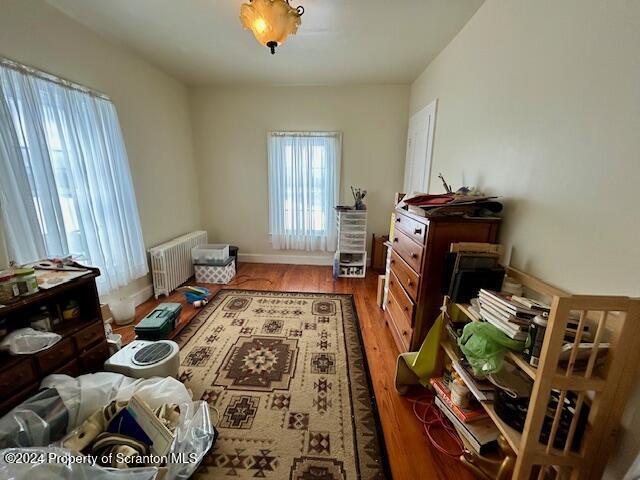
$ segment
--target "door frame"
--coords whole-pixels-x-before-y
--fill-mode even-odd
[[[410,117],[409,124],[405,165],[405,190],[407,186],[407,172],[411,171],[407,169],[413,169],[413,156],[410,157],[410,151],[409,144],[410,140],[411,124],[415,122],[420,121],[425,117],[427,118],[426,127],[426,131],[421,133],[426,136],[427,146],[425,156],[425,182],[426,186],[425,193],[429,193],[430,189],[433,152],[433,147],[438,98],[435,99]],[[412,193],[407,190],[407,194]]]

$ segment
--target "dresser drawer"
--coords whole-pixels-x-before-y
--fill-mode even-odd
[[[413,315],[415,306],[408,294],[404,290],[397,277],[392,271],[389,276],[389,290],[393,295],[399,306],[401,311],[409,326],[413,326]]]
[[[396,213],[396,227],[406,234],[411,238],[422,245],[425,243],[426,233],[428,226],[400,213]]]
[[[0,397],[0,416],[2,416],[9,412],[11,409],[17,406],[31,397],[36,394],[39,390],[39,380],[36,383],[29,387],[25,387],[21,390],[16,393],[13,397]]]
[[[97,321],[75,334],[73,336],[77,351],[80,352],[89,346],[99,342],[105,338],[103,323]]]
[[[75,355],[74,345],[71,338],[65,338],[48,349],[36,354],[37,361],[40,372],[44,375],[50,373],[60,366],[63,365],[73,359]]]
[[[396,252],[392,250],[390,262],[391,264],[391,271],[395,273],[399,281],[414,302],[417,302],[419,285],[420,279],[420,275],[413,270]]]
[[[408,321],[404,314],[401,306],[390,290],[389,292],[387,302],[387,310],[391,319],[392,326],[396,331],[396,335],[401,341],[403,347],[402,351],[408,351],[411,342],[412,330]]]
[[[4,399],[18,394],[21,389],[34,383],[39,383],[33,363],[30,358],[18,363],[18,364],[13,365],[0,373],[0,398]]]
[[[95,372],[103,369],[104,363],[109,358],[109,350],[107,342],[105,341],[84,352],[80,357],[80,361],[83,372]]]
[[[396,229],[394,232],[393,246],[393,250],[397,252],[408,264],[415,272],[420,272],[423,252],[423,247],[412,240],[407,235]]]
[[[76,377],[80,375],[80,366],[77,360],[73,360],[65,365],[64,365],[53,372],[53,373],[58,374],[67,375],[71,377]]]
[[[396,326],[393,319],[389,309],[387,309],[387,316],[389,319],[387,323],[390,332],[391,332],[396,348],[399,353],[404,353],[409,351],[409,342],[401,335]]]

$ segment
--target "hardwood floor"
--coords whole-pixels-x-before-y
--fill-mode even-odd
[[[365,279],[340,279],[334,281],[329,267],[263,264],[239,264],[238,273],[234,281],[224,287],[262,290],[339,293],[349,293],[354,295],[374,390],[381,420],[390,467],[395,480],[419,479],[424,480],[474,479],[473,475],[456,460],[441,454],[431,446],[424,433],[422,425],[415,417],[410,399],[416,396],[402,397],[395,392],[394,382],[397,351],[390,333],[385,325],[383,312],[376,304],[377,273],[369,272]],[[156,306],[158,301],[150,299],[136,309],[136,323]],[[183,325],[193,318],[198,311],[186,303],[179,323]],[[134,338],[133,326],[115,328],[116,333],[122,333],[125,344]],[[166,301],[184,302],[182,293],[173,293]],[[222,288],[218,285],[202,284],[215,293]]]

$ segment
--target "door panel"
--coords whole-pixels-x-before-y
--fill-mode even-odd
[[[428,192],[431,166],[432,151],[437,99],[420,111],[412,116],[409,123],[405,169],[405,173],[404,192],[411,193],[415,191],[422,192]]]

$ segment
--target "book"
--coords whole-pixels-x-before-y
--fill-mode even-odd
[[[506,322],[497,318],[491,314],[485,311],[483,314],[483,319],[497,328],[510,338],[519,341],[525,341],[528,335],[528,331],[522,331],[519,329],[512,326]]]
[[[511,297],[511,301],[519,304],[527,308],[534,310],[540,310],[541,312],[545,312],[549,313],[551,308],[550,306],[546,304],[536,300],[525,297],[513,295]]]
[[[518,319],[527,321],[533,319],[537,315],[539,315],[543,312],[535,312],[519,311],[507,308],[504,304],[498,301],[493,297],[479,292],[478,301],[492,306],[495,309],[501,312],[505,315],[513,316]]]
[[[523,331],[528,329],[531,323],[531,320],[515,316],[515,315],[503,311],[498,308],[493,304],[482,299],[480,303],[481,316],[483,310],[489,312],[499,319],[503,320],[508,323],[515,328],[518,328]]]
[[[513,314],[521,316],[524,315],[533,317],[541,313],[539,310],[531,309],[523,306],[511,300],[511,295],[484,289],[481,289],[479,293],[480,298],[485,298],[490,301],[495,302],[500,305],[504,310]]]
[[[485,454],[491,451],[497,447],[497,440],[499,435],[499,431],[495,425],[489,418],[485,418],[477,422],[471,424],[461,422],[445,402],[444,402],[437,396],[434,403],[454,426],[460,435],[464,437],[477,452],[481,454]]]
[[[451,409],[454,414],[461,422],[468,423],[479,420],[488,416],[486,412],[482,406],[478,405],[477,408],[468,409],[464,409],[454,404],[451,399],[450,392],[443,382],[441,377],[430,379],[430,383],[434,389],[438,398],[441,398]]]

